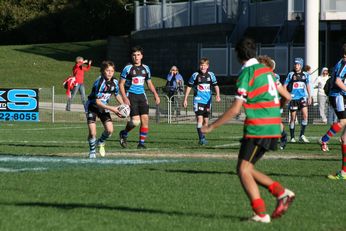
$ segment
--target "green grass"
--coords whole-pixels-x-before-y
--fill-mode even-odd
[[[0,182],[2,190],[0,196],[0,217],[7,217],[1,221],[1,230],[255,230],[342,230],[346,224],[344,217],[344,182],[328,180],[325,176],[340,168],[339,152],[340,148],[336,138],[332,140],[331,152],[327,154],[320,152],[318,144],[289,144],[286,150],[268,153],[268,157],[278,156],[283,158],[297,156],[293,159],[264,159],[258,162],[257,167],[295,192],[298,198],[287,213],[281,219],[275,220],[270,224],[257,224],[244,221],[252,215],[249,202],[242,189],[235,171],[236,165],[236,158],[194,158],[201,154],[219,155],[224,154],[235,157],[239,148],[238,142],[242,130],[240,125],[227,125],[208,135],[209,145],[198,147],[194,125],[179,125],[151,124],[147,145],[149,149],[139,152],[136,148],[138,130],[131,133],[129,139],[129,148],[124,150],[119,147],[117,135],[123,124],[115,127],[115,133],[107,143],[107,151],[111,154],[106,158],[99,158],[94,161],[86,159],[88,148],[86,140],[87,129],[85,124],[11,123],[1,123],[0,148]],[[268,212],[274,210],[275,200],[263,187],[261,193],[267,204]],[[321,134],[326,130],[326,126],[308,126],[307,136],[312,139],[315,134]],[[190,156],[184,158],[172,158],[169,154],[185,154]],[[98,135],[103,132],[99,125]],[[312,157],[307,159],[299,157]]]
[[[62,82],[67,76],[71,74],[74,63],[75,57],[82,56],[93,61],[92,67],[90,71],[85,73],[85,79],[86,91],[88,95],[91,88],[92,84],[99,75],[99,67],[101,62],[107,58],[107,40],[96,40],[96,41],[84,42],[63,43],[41,44],[26,45],[0,46],[0,71],[1,87],[6,88],[50,88],[55,85],[56,94],[64,94],[65,90],[62,86]],[[153,81],[156,86],[164,86],[165,80],[153,76]],[[116,67],[116,72],[115,76],[119,79],[119,72],[121,72],[123,67]]]
[[[165,230],[343,230],[346,225],[344,217],[344,182],[328,180],[325,176],[340,168],[340,145],[337,138],[332,139],[329,153],[321,153],[316,140],[327,130],[328,126],[308,126],[306,136],[312,140],[310,144],[289,144],[285,150],[267,153],[265,158],[257,163],[257,167],[295,192],[298,198],[285,216],[267,225],[251,223],[244,220],[252,215],[249,202],[241,187],[235,171],[239,143],[242,133],[242,126],[233,124],[224,126],[207,136],[209,142],[208,146],[199,146],[194,124],[171,125],[151,123],[147,143],[148,149],[139,151],[136,148],[138,137],[138,128],[130,134],[128,150],[119,147],[117,134],[125,123],[115,123],[115,132],[107,143],[107,157],[88,161],[87,127],[85,123],[9,123],[1,122],[0,127],[0,204],[0,230]],[[0,46],[0,75],[2,87],[49,88],[56,86],[57,94],[65,94],[61,85],[62,81],[70,72],[76,56],[81,55],[96,62],[91,71],[86,73],[85,84],[88,91],[93,81],[99,74],[99,64],[106,56],[106,41],[99,41],[58,44],[46,44],[15,46]],[[269,213],[274,209],[275,201],[264,188],[261,193],[267,204]],[[155,86],[164,86],[164,79],[154,78]],[[102,126],[98,123],[98,136],[102,133]],[[275,159],[269,157],[280,157]]]

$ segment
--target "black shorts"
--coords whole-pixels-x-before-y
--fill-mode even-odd
[[[289,104],[289,110],[292,111],[296,111],[300,110],[305,107],[307,107],[307,102],[305,98],[303,98],[305,97],[301,98],[297,100],[291,100]]]
[[[204,104],[198,103],[194,103],[194,111],[197,117],[198,116],[203,116],[205,118],[209,117],[210,111],[210,104]]]
[[[275,150],[277,149],[277,145],[278,139],[276,138],[243,138],[241,141],[241,146],[239,152],[238,159],[249,161],[250,163],[254,164],[263,156],[266,151],[271,150]]]
[[[335,112],[339,120],[341,119],[345,119],[346,117],[346,109],[345,111],[346,105],[346,96],[339,95],[341,96],[329,96],[329,101]]]
[[[96,118],[99,117],[102,123],[108,122],[108,121],[112,122],[111,116],[109,112],[105,112],[105,110],[104,109],[100,109],[94,104],[89,104],[87,114],[86,112],[87,123],[89,124],[94,123],[96,122]]]
[[[149,107],[147,98],[145,94],[137,94],[129,93],[128,97],[130,101],[131,106],[130,107],[130,117],[141,115],[149,114]]]

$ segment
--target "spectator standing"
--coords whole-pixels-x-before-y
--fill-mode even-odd
[[[180,115],[180,96],[183,95],[184,91],[184,82],[183,78],[179,72],[178,68],[176,66],[172,66],[168,75],[167,76],[166,89],[167,95],[172,102],[173,105],[176,111],[176,115]],[[175,95],[177,97],[171,97]]]
[[[323,67],[321,73],[320,77],[319,75],[315,83],[315,85],[317,88],[317,96],[319,105],[319,109],[320,115],[324,124],[327,124],[326,108],[327,102],[327,96],[324,91],[324,87],[327,81],[330,77],[329,75],[328,68],[327,67]]]
[[[71,105],[72,101],[77,93],[78,92],[80,93],[83,106],[85,108],[86,99],[84,81],[84,72],[89,71],[91,66],[92,61],[90,60],[84,60],[84,58],[80,56],[79,55],[76,59],[75,64],[72,71],[73,75],[75,78],[75,85],[73,89],[72,90],[71,97],[68,98],[66,107],[66,111],[70,111],[71,109]],[[88,64],[85,67],[84,64]]]

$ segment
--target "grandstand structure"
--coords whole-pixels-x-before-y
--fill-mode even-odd
[[[305,58],[306,31],[312,27],[306,28],[307,24],[306,16],[308,12],[305,8],[313,8],[307,6],[311,1],[313,7],[317,8],[318,20],[311,25],[318,24],[317,44],[315,49],[319,50],[317,67],[313,68],[316,74],[320,71],[316,68],[324,66],[332,67],[339,57],[338,51],[341,44],[345,42],[346,14],[346,5],[343,0],[184,0],[136,0],[132,6],[135,16],[135,29],[129,37],[109,37],[109,56],[121,67],[126,60],[121,60],[120,54],[126,50],[132,45],[139,44],[145,48],[145,63],[151,66],[153,74],[159,76],[164,76],[172,64],[179,66],[182,74],[187,77],[197,68],[199,57],[207,56],[211,61],[211,68],[218,77],[226,77],[223,79],[227,84],[232,83],[232,78],[237,75],[240,67],[234,53],[234,45],[239,38],[245,35],[253,37],[258,44],[258,54],[268,54],[277,61],[277,73],[284,77],[292,67],[293,58],[298,56]]]

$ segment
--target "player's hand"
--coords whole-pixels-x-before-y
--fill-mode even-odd
[[[312,101],[312,98],[310,97],[308,97],[308,105],[311,105]]]
[[[88,64],[91,65],[92,64],[92,60],[89,60]]]
[[[157,105],[161,104],[160,103],[160,97],[158,95],[155,99],[156,106]]]
[[[187,107],[188,103],[187,105],[187,100],[184,100],[183,105],[184,108],[188,108]]]
[[[218,95],[216,95],[216,102],[220,102],[221,100],[220,96]]]
[[[209,126],[204,126],[201,128],[201,132],[204,133],[210,133],[213,129]]]
[[[129,99],[126,97],[124,97],[123,100],[124,104],[126,104],[130,106],[131,105]]]

